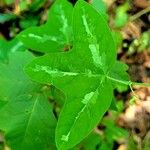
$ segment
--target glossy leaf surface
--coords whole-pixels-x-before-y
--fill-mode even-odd
[[[60,114],[57,126],[56,133],[56,143],[59,150],[63,150],[71,148],[81,141],[85,137],[86,137],[97,124],[103,116],[110,106],[112,98],[113,92],[111,82],[107,79],[106,75],[112,67],[115,62],[115,50],[114,43],[112,38],[111,33],[105,21],[101,15],[97,11],[84,1],[78,1],[74,9],[73,20],[74,44],[72,50],[68,52],[58,53],[46,55],[34,60],[34,61],[27,66],[26,71],[29,76],[35,81],[47,84],[51,84],[55,86],[64,92],[66,97],[66,102]],[[108,41],[109,45],[105,46]],[[91,17],[95,15],[95,18]]]
[[[72,44],[72,29],[71,25],[72,17],[73,6],[66,0],[57,0],[52,6],[50,9],[49,13],[48,20],[45,25],[38,27],[32,27],[24,31],[18,36],[21,41],[29,48],[33,50],[34,50],[46,53],[60,51],[65,51],[66,49],[70,49],[70,48]]]

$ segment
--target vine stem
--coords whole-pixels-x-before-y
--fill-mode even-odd
[[[115,82],[116,82],[126,85],[130,87],[135,85],[138,86],[142,86],[146,87],[150,86],[150,83],[142,83],[129,81],[125,81],[113,78],[114,77],[107,76],[107,78]]]
[[[139,100],[139,97],[138,96],[134,91],[132,87],[132,82],[129,86],[133,96],[137,99]]]
[[[141,86],[149,87],[150,85],[150,83],[142,83],[136,82],[132,82],[132,85]]]
[[[133,86],[135,85],[140,86],[146,86],[144,87],[150,86],[150,83],[141,83],[129,81],[125,81],[113,78],[114,77],[107,76],[107,78],[115,82],[123,84],[129,86],[130,89],[134,97],[139,100],[139,98],[134,91],[132,87]]]
[[[149,12],[150,12],[150,7],[148,7],[144,9],[134,15],[130,17],[130,21],[134,21],[135,20],[141,16]]]
[[[107,76],[107,78],[115,82],[120,83],[126,85],[128,85],[129,86],[131,82],[132,81],[125,81],[113,78],[114,77]]]

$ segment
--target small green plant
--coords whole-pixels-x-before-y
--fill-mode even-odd
[[[132,84],[137,84],[130,81],[127,72],[127,66],[116,59],[116,50],[114,41],[112,37],[111,33],[104,16],[88,3],[82,0],[78,0],[74,7],[67,0],[57,0],[50,9],[47,23],[42,26],[29,28],[22,32],[18,36],[18,42],[23,43],[26,48],[32,50],[32,53],[26,50],[20,51],[15,49],[15,51],[9,51],[9,54],[2,55],[3,52],[0,53],[4,62],[5,56],[9,56],[9,62],[0,64],[0,86],[4,88],[0,88],[0,128],[4,133],[7,145],[13,150],[25,150],[29,149],[34,150],[66,150],[74,147],[81,142],[84,138],[88,136],[91,132],[101,120],[110,107],[116,104],[113,100],[113,90],[120,87],[122,85],[127,85],[131,87]],[[54,106],[50,99],[55,97],[56,106]]]

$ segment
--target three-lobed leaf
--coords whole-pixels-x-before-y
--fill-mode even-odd
[[[23,51],[26,50],[26,49],[22,42],[20,41],[16,38],[10,41],[8,41],[1,39],[0,40],[0,62],[6,63],[8,60],[9,51],[10,52],[14,52],[18,50],[19,48],[19,51]]]
[[[56,53],[46,55],[36,59],[27,66],[25,70],[32,80],[42,83],[51,84],[55,86],[64,92],[66,97],[66,102],[60,114],[56,130],[56,143],[59,150],[63,150],[71,148],[81,141],[85,137],[86,137],[97,124],[110,106],[112,99],[113,91],[111,83],[107,77],[107,75],[110,70],[115,62],[116,56],[115,48],[111,33],[105,21],[101,15],[94,9],[90,5],[83,1],[78,1],[74,8],[73,19],[73,28],[74,38],[73,49],[68,52]]]

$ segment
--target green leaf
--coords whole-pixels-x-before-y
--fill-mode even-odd
[[[64,93],[55,87],[53,86],[51,86],[51,99],[56,101],[59,106],[62,107],[65,101],[64,100],[65,98]]]
[[[129,136],[127,144],[127,149],[130,150],[138,150],[138,146],[133,136],[134,135],[130,136]],[[144,148],[142,149],[147,150],[149,149],[144,149]],[[148,141],[148,143],[149,143],[149,142]]]
[[[14,39],[10,41],[5,41],[7,40],[0,39],[0,62],[6,63],[8,60],[8,56],[9,52],[14,52],[18,50],[20,51],[24,51],[26,49],[23,44],[22,42],[18,41],[18,39]]]
[[[47,149],[51,148],[52,150],[55,149],[54,142],[54,135],[56,122],[52,112],[52,108],[49,103],[47,98],[41,90],[42,86],[38,84],[31,82],[24,74],[22,69],[27,62],[32,60],[33,56],[26,51],[24,52],[20,52],[10,53],[9,56],[10,56],[9,63],[5,64],[0,64],[0,87],[4,87],[0,89],[0,129],[4,131],[6,139],[7,144],[9,145],[12,150],[28,150],[26,149],[39,150]]]
[[[122,34],[118,31],[114,31],[116,30],[112,31],[112,35],[116,45],[117,49],[120,47],[121,47],[123,39],[123,38]]]
[[[111,142],[111,140],[116,140],[116,141],[120,139],[121,138],[127,138],[128,137],[128,133],[125,129],[118,127],[117,126],[115,123],[115,121],[109,118],[104,118],[102,124],[106,126],[105,133],[107,140]]]
[[[112,150],[114,147],[114,142],[117,141],[118,141],[123,138],[127,138],[128,136],[128,132],[124,129],[116,126],[118,125],[115,124],[116,120],[113,119],[111,115],[111,117],[107,116],[106,118],[105,116],[102,122],[102,125],[105,126],[103,137],[103,140],[101,140],[100,146],[99,150]],[[113,116],[114,118],[114,115]]]
[[[116,62],[112,69],[111,68],[110,76],[116,79],[124,81],[129,81],[129,76],[127,72],[126,71],[128,70],[128,66],[122,62],[120,61],[116,61]]]
[[[81,1],[80,1],[76,4],[73,17],[73,24],[74,40],[74,44],[73,46],[76,51],[79,49],[81,50],[77,52],[81,55],[78,55],[83,59],[84,57],[84,61],[88,61],[85,63],[90,63],[88,62],[93,61],[95,66],[98,68],[102,68],[100,69],[105,73],[109,72],[108,71],[112,66],[115,62],[116,56],[116,51],[112,36],[110,32],[110,30],[106,22],[103,18],[103,16],[96,11],[87,3],[85,3]],[[92,53],[92,59],[94,60],[89,60],[88,55],[91,55]]]
[[[112,91],[111,82],[107,80],[104,80],[102,75],[96,75],[86,72],[82,73],[66,71],[58,69],[62,64],[65,65],[65,61],[62,61],[60,56],[56,57],[58,61],[57,65],[54,70],[54,62],[56,62],[56,59],[54,59],[54,54],[52,58],[48,55],[35,60],[27,67],[26,71],[30,77],[36,81],[43,83],[51,83],[62,90],[66,96],[66,102],[60,115],[57,127],[56,136],[57,143],[58,149],[64,149],[62,150],[68,149],[74,146],[78,143],[87,135],[88,135],[93,128],[97,124],[109,107],[112,99]],[[76,134],[76,131],[80,132],[80,135]],[[84,123],[84,129],[81,127]]]
[[[94,133],[92,133],[87,137],[85,139],[81,144],[81,147],[85,149],[86,150],[95,150],[98,145],[99,145],[101,140],[102,140],[100,135],[96,133],[92,132]]]
[[[16,19],[17,16],[15,14],[9,13],[4,13],[6,14],[0,13],[0,23],[6,23],[4,22],[9,21],[15,19]]]
[[[143,148],[144,150],[148,150],[150,147],[150,141],[149,143],[150,139],[150,132],[149,130],[144,138],[143,143]]]
[[[128,88],[128,86],[121,83],[123,80],[123,82],[127,82],[131,80],[130,79],[128,73],[127,74],[128,67],[127,65],[120,61],[116,61],[115,65],[113,66],[109,74],[110,77],[119,81],[121,81],[120,83],[118,82],[113,82],[114,88],[115,88],[120,92],[126,91]]]
[[[110,96],[112,99],[112,88],[109,81],[105,81],[100,85],[99,86],[95,91],[91,89],[90,92],[88,91],[90,88],[90,83],[87,87],[87,84],[83,86],[85,87],[84,91],[85,90],[84,96],[74,97],[76,98],[69,97],[60,115],[56,131],[56,140],[58,149],[62,150],[64,149],[68,149],[72,147],[76,144],[80,142],[84,137],[88,135],[91,131],[98,123],[102,118],[104,114],[108,109],[110,105],[111,101]],[[79,87],[78,93],[82,90],[84,89],[80,88]],[[88,81],[83,81],[86,83],[88,83]],[[77,134],[77,130],[79,134]],[[81,82],[78,83],[81,84]],[[88,88],[88,90],[85,89]],[[89,80],[91,79],[86,79]]]
[[[45,4],[46,0],[41,0],[43,1],[39,0],[36,0],[32,1],[32,2],[29,8],[30,10],[35,11],[39,9],[40,8]]]
[[[108,142],[104,140],[100,143],[100,146],[98,150],[112,150],[113,148],[113,141],[109,142]]]
[[[19,11],[21,12],[27,10],[29,2],[24,0],[23,0],[18,3]]]
[[[30,16],[32,15],[28,16],[29,15],[25,16],[25,18],[21,20],[20,19],[19,26],[23,29],[24,29],[28,28],[32,26],[36,26],[37,25],[39,20],[39,16]]]
[[[22,70],[22,69],[27,62],[32,60],[33,57],[26,52],[17,52],[13,53],[9,53],[10,57],[8,63],[4,64],[0,64],[0,86],[4,88],[0,88],[0,99],[3,100],[9,101],[12,98],[18,96],[18,94],[27,94],[33,87],[30,86],[33,84],[29,79],[28,81],[28,79],[24,74]],[[36,87],[35,85],[34,87]],[[4,85],[6,86],[3,86]]]
[[[112,99],[113,92],[111,83],[106,76],[108,72],[112,67],[115,62],[116,57],[116,53],[113,38],[112,40],[111,32],[102,16],[94,9],[90,5],[83,1],[78,1],[74,9],[73,20],[74,42],[73,48],[70,52],[57,53],[49,54],[36,59],[27,66],[25,70],[32,80],[42,83],[49,84],[53,85],[64,92],[66,97],[66,102],[60,114],[57,126],[56,133],[56,143],[59,150],[65,150],[71,148],[77,144],[90,133],[95,126],[96,126],[110,106]]]
[[[91,3],[94,8],[101,14],[102,14],[105,19],[108,19],[108,16],[106,12],[107,8],[106,5],[103,0],[92,0]]]
[[[8,102],[0,111],[0,115],[1,119],[0,126],[5,132],[7,143],[11,148],[13,150],[27,150],[25,149],[40,150],[47,149],[51,147],[53,149],[55,148],[54,143],[55,120],[52,113],[52,109],[49,104],[47,100],[43,95],[39,94],[35,94],[33,95],[22,95],[17,97],[12,101]]]
[[[4,0],[4,1],[7,5],[11,5],[14,1],[15,0]]]
[[[117,106],[115,97],[113,97],[112,100],[110,107],[111,110],[117,111]]]
[[[73,6],[66,0],[56,0],[56,1],[51,8],[49,12],[48,20],[46,24],[40,27],[32,27],[24,31],[18,36],[21,41],[30,49],[42,52],[49,52],[64,51],[70,49],[70,48],[72,44],[72,26],[71,28],[72,16]]]
[[[106,5],[103,0],[92,0],[91,4],[95,7],[98,12],[100,12],[100,15],[102,13],[106,13]]]
[[[126,3],[118,7],[115,12],[116,14],[115,18],[114,19],[114,23],[115,27],[120,28],[122,27],[127,23],[128,19],[128,13],[127,12],[130,8],[130,6],[128,2],[126,2]]]

